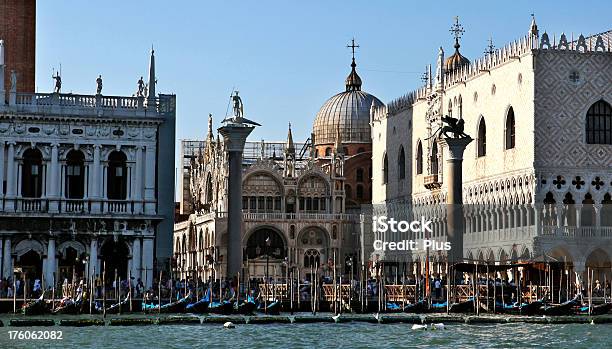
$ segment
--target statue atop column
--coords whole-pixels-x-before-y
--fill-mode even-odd
[[[238,94],[239,93],[238,91],[234,91],[235,94],[230,98],[232,98],[233,106],[233,114],[235,119],[242,118],[244,114],[244,110],[243,103],[241,99]]]
[[[100,95],[102,91],[103,85],[101,75],[99,75],[99,76],[96,80],[97,87],[96,92],[96,94]]]
[[[61,77],[59,73],[57,71],[55,75],[52,75],[52,77],[55,81],[55,84],[54,93],[60,93],[62,84]]]
[[[138,86],[137,91],[137,97],[141,97],[144,96],[144,86],[145,84],[142,76],[141,76],[137,83]]]
[[[461,119],[454,118],[450,116],[444,116],[440,119],[446,124],[439,129],[438,136],[439,138],[443,135],[448,138],[469,138],[471,137],[464,132],[465,121],[461,117]]]

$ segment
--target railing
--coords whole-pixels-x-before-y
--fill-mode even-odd
[[[68,94],[46,93],[16,93],[8,105],[0,104],[0,110],[4,109],[29,112],[36,112],[53,113],[57,106],[57,113],[80,115],[88,115],[97,116],[101,113],[113,115],[126,116],[141,116],[146,114],[152,110],[155,114],[159,106],[159,98],[150,101],[152,108],[148,108],[149,99],[144,97],[118,96],[88,95]]]
[[[434,174],[430,175],[423,176],[423,180],[424,186],[428,189],[440,188],[442,184],[442,176],[438,174]]]
[[[132,203],[127,201],[121,200],[109,200],[105,202],[104,209],[104,213],[132,213]]]
[[[61,209],[60,207],[61,212],[74,213],[82,213],[89,212],[90,210],[89,204],[87,201],[79,199],[66,199],[68,200],[63,200],[62,202]]]
[[[47,211],[47,207],[48,207],[46,199],[34,198],[22,198],[18,200],[17,208],[23,212],[43,212]]]
[[[601,237],[608,238],[612,237],[612,227],[608,226],[599,226],[601,227],[591,226],[580,227],[564,226],[560,227],[556,226],[544,226],[542,229],[542,235],[547,236],[569,237],[572,238],[581,237],[585,238],[596,237]]]
[[[359,220],[359,215],[349,214],[341,214],[319,213],[285,213],[279,212],[259,213],[255,213],[243,212],[243,219],[251,221],[260,221],[283,220]]]

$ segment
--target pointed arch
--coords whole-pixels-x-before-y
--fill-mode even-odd
[[[506,150],[515,148],[515,116],[514,111],[512,106],[510,106],[506,115],[505,130],[505,148]]]
[[[423,172],[423,149],[421,140],[417,140],[416,153],[416,174],[420,176]]]
[[[383,156],[383,166],[382,171],[383,179],[382,177],[383,183],[384,184],[386,184],[388,181],[388,157],[386,153]]]
[[[588,110],[586,116],[585,128],[586,138],[586,144],[612,144],[612,106],[602,99],[594,103]]]
[[[405,154],[403,145],[400,145],[400,149],[398,155],[398,179],[401,180],[405,179],[405,172],[406,168],[405,163]]]
[[[477,143],[477,156],[480,157],[486,156],[486,125],[484,117],[481,117],[479,123],[478,122]]]

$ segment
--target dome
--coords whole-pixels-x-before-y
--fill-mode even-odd
[[[315,145],[334,143],[338,129],[342,136],[342,143],[371,143],[370,116],[370,110],[372,106],[383,106],[383,103],[376,97],[366,92],[361,90],[362,81],[355,69],[356,65],[353,59],[351,72],[346,79],[346,90],[333,96],[326,101],[320,109],[315,119],[313,130],[315,137]]]
[[[457,40],[454,46],[455,48],[455,53],[446,59],[445,64],[445,69],[447,72],[456,70],[464,66],[469,66],[470,64],[470,60],[460,54],[459,49],[460,45],[459,44]]]

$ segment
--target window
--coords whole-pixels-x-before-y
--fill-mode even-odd
[[[398,159],[398,174],[399,180],[405,179],[405,154],[403,146],[400,146],[400,149]]]
[[[331,148],[329,147],[328,146],[325,150],[325,156],[331,156]]]
[[[356,172],[356,181],[362,183],[360,182],[364,182],[364,172],[363,168],[358,168]]]
[[[388,159],[387,154],[385,154],[383,160],[383,184],[386,184],[388,181]]]
[[[363,199],[364,197],[364,190],[363,186],[359,184],[359,185],[356,186],[356,195],[357,199]]]
[[[125,200],[127,196],[127,178],[126,155],[120,151],[114,151],[108,156],[107,183],[107,198],[113,200]]]
[[[431,165],[431,173],[429,174],[437,174],[439,173],[438,162],[438,149],[437,144],[435,141],[432,146],[430,161]]]
[[[511,149],[515,148],[515,119],[514,112],[512,107],[510,107],[506,118],[505,133],[505,149]]]
[[[463,113],[462,101],[462,97],[463,96],[459,95],[458,105],[458,109],[459,115],[458,115],[460,119],[461,119],[463,115],[462,111]]]
[[[482,157],[486,155],[486,126],[484,118],[481,118],[478,128],[477,152],[477,157]]]
[[[420,139],[417,143],[416,160],[416,174],[420,176],[423,172],[423,148]]]
[[[452,102],[453,101],[449,100],[448,105],[448,116],[452,117]]]
[[[66,198],[71,199],[82,199],[84,196],[84,156],[82,152],[77,150],[71,150],[66,157],[66,169],[65,192]]]
[[[24,152],[23,157],[22,180],[22,196],[29,198],[38,198],[42,196],[42,155],[39,149],[29,149]]]
[[[352,198],[352,193],[351,186],[347,184],[345,184],[345,193],[347,198],[350,199]]]
[[[600,100],[591,106],[587,112],[586,121],[586,144],[612,144],[612,107],[607,102]]]

